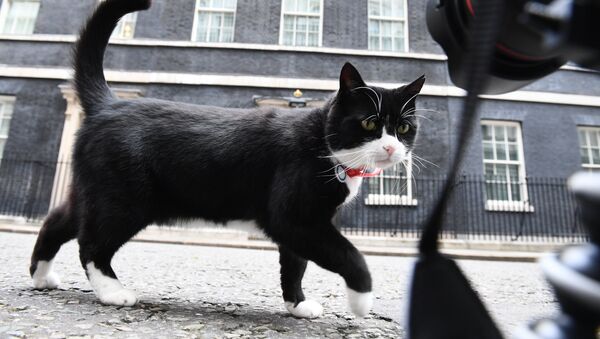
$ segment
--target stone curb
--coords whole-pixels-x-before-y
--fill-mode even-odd
[[[250,239],[247,232],[223,229],[189,229],[170,227],[162,227],[150,226],[135,237],[133,241],[155,243],[218,247],[265,250],[276,250],[278,246],[267,240],[254,237]],[[442,252],[454,259],[500,261],[531,262],[536,261],[546,252],[559,248],[560,244],[532,243],[518,244],[518,246],[496,242],[470,242],[459,240],[445,240],[441,241]],[[351,235],[347,235],[348,239],[363,253],[367,255],[417,257],[416,245],[418,240],[412,240],[382,237],[370,237]],[[9,232],[29,234],[37,234],[39,230],[39,224],[23,223],[19,222],[9,223],[0,223],[0,232]]]

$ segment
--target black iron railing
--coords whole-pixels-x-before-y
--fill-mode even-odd
[[[454,186],[452,198],[446,210],[443,238],[452,239],[510,241],[583,242],[586,238],[577,217],[578,210],[575,201],[566,188],[566,178],[526,178],[512,184],[512,191],[518,190],[519,194],[506,194],[511,183],[494,180],[487,180],[482,176],[461,176]],[[381,185],[370,185],[366,179],[361,192],[352,202],[341,207],[334,221],[343,230],[352,234],[389,236],[404,238],[419,238],[420,226],[442,188],[444,177],[417,177],[408,182],[404,179],[384,180],[385,187],[381,190]],[[65,194],[52,194],[53,189],[65,189],[63,174],[69,169],[70,164],[53,161],[31,160],[25,155],[4,157],[0,162],[0,216],[14,216],[39,221],[47,214],[52,198],[61,197]]]

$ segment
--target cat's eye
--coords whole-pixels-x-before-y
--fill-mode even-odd
[[[410,125],[408,124],[401,124],[397,129],[398,134],[400,134],[402,135],[407,133],[410,129]]]
[[[361,123],[362,127],[367,131],[371,131],[375,130],[377,126],[375,120],[373,119],[364,119],[366,120],[362,120]]]

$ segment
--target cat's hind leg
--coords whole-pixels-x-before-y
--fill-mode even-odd
[[[281,279],[281,284],[284,302],[286,309],[294,316],[300,318],[314,318],[318,317],[322,314],[323,308],[318,302],[311,300],[306,300],[302,290],[301,282],[308,262],[284,247],[280,245],[279,249],[281,270],[280,269]]]
[[[35,289],[56,289],[60,283],[60,280],[57,274],[53,272],[52,267],[54,257],[64,243],[76,237],[78,228],[69,202],[66,202],[51,211],[45,220],[40,230],[31,258],[30,271]]]
[[[122,206],[114,206],[114,208],[106,208],[108,213],[86,213],[78,239],[80,247],[80,259],[89,281],[96,295],[103,304],[119,306],[134,306],[138,300],[136,293],[132,290],[127,289],[121,284],[111,266],[112,258],[118,249],[146,225],[131,217],[134,213],[123,210]]]

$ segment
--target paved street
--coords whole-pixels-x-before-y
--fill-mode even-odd
[[[347,309],[342,278],[310,264],[303,284],[307,297],[322,302],[325,316],[314,320],[298,320],[286,314],[280,294],[278,275],[279,268],[277,252],[239,249],[140,243],[129,243],[118,252],[113,266],[124,285],[137,291],[141,302],[133,308],[119,308],[100,305],[92,293],[78,259],[76,242],[66,244],[57,257],[55,270],[64,281],[58,291],[32,291],[28,272],[29,256],[35,240],[33,235],[0,233],[0,337],[45,337],[58,338],[76,336],[147,338],[162,337],[166,338],[179,337],[226,338],[242,337],[261,338],[313,337],[344,338],[401,338],[403,332],[404,300],[412,258],[367,256],[373,277],[376,297],[374,311],[365,319],[355,319]],[[556,303],[536,264],[475,261],[461,261],[460,265],[474,282],[504,332],[508,333],[527,320],[554,312]]]

